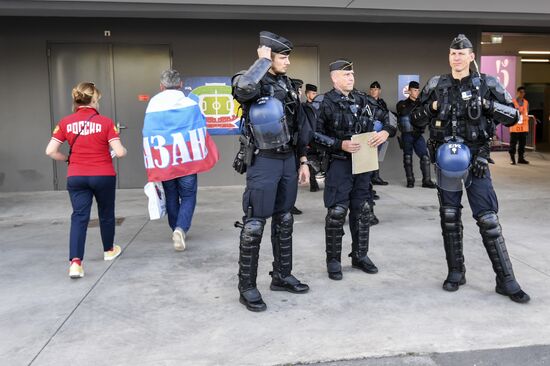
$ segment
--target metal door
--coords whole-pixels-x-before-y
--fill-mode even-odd
[[[51,115],[52,131],[61,118],[72,113],[73,109],[71,93],[73,87],[82,81],[89,81],[94,82],[103,95],[100,101],[100,113],[112,117],[114,113],[113,92],[113,80],[111,46],[106,44],[50,44],[48,48],[50,87]],[[67,163],[54,161],[54,189],[63,191],[66,187]],[[66,154],[68,150],[67,144],[63,144],[62,151]]]
[[[168,45],[113,45],[114,92],[116,109],[116,121],[119,125],[123,145],[129,150],[126,157],[118,160],[118,178],[119,188],[142,188],[146,182],[146,175],[143,160],[142,135],[143,121],[148,99],[159,92],[160,74],[171,66],[170,49]]]
[[[100,44],[50,44],[48,48],[50,81],[50,93],[52,117],[52,130],[62,117],[72,113],[71,89],[81,81],[93,81],[101,92],[100,113],[113,119],[120,127],[122,143],[128,148],[128,154],[125,158],[115,161],[115,167],[118,172],[118,188],[142,188],[146,181],[143,160],[141,131],[143,124],[143,119],[148,99],[159,91],[160,73],[171,66],[170,49],[168,45],[122,45]],[[54,189],[65,190],[67,166],[64,162],[54,162]],[[65,143],[61,150],[68,153],[68,148]]]

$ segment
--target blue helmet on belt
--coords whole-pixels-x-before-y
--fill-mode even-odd
[[[469,172],[471,157],[470,148],[461,141],[453,140],[441,145],[436,152],[436,162],[435,166],[437,179],[437,186],[443,190],[450,191],[461,191],[464,183],[464,186],[468,186],[470,182],[469,177]]]
[[[252,133],[256,144],[259,149],[273,149],[282,146],[290,141],[290,137],[283,105],[281,101],[273,97],[262,97],[252,104],[248,113],[250,125],[252,129]]]

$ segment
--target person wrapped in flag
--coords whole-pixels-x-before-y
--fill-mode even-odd
[[[214,141],[208,133],[205,119],[197,103],[183,94],[182,90],[182,81],[179,72],[173,69],[163,71],[160,80],[160,92],[151,99],[146,110],[143,129],[143,140],[144,162],[149,182],[162,182],[166,198],[166,209],[168,217],[168,222],[173,232],[172,236],[175,250],[182,251],[186,248],[185,237],[190,227],[196,203],[197,191],[197,174],[208,171],[215,165],[219,158],[218,151]]]

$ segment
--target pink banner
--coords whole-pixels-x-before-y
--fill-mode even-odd
[[[515,96],[516,92],[516,69],[518,62],[518,57],[514,56],[481,56],[481,72],[490,75],[497,77],[500,82],[510,94],[510,95]],[[496,133],[500,142],[509,143],[509,129],[498,124]]]

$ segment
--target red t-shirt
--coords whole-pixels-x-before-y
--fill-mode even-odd
[[[54,129],[52,138],[61,143],[67,140],[72,149],[67,176],[116,176],[109,150],[109,142],[120,138],[114,123],[110,118],[100,115],[94,108],[86,107],[79,107],[76,112],[63,118]]]

